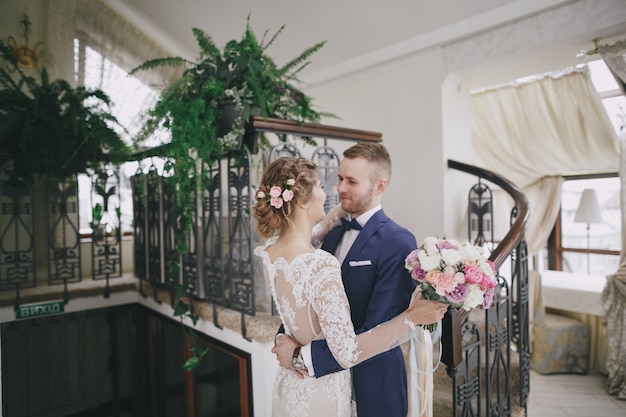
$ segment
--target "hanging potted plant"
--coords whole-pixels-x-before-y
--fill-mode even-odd
[[[199,28],[191,28],[200,49],[198,61],[194,62],[181,57],[166,57],[149,60],[132,70],[131,74],[161,67],[177,67],[185,69],[181,77],[175,82],[164,89],[158,102],[147,115],[143,129],[137,139],[141,140],[150,136],[158,129],[164,127],[170,130],[172,141],[194,146],[202,156],[207,156],[203,149],[212,152],[227,151],[240,146],[250,116],[258,115],[302,122],[319,123],[322,117],[336,117],[330,113],[317,112],[312,105],[312,99],[298,88],[298,73],[310,63],[309,58],[324,46],[325,42],[320,42],[305,50],[295,58],[280,66],[265,52],[284,29],[284,25],[266,42],[264,37],[260,42],[250,26],[250,16],[248,16],[246,27],[241,40],[230,40],[221,50],[215,43],[212,38]],[[253,153],[257,150],[256,144],[251,139],[245,143]]]
[[[44,67],[33,76],[28,75],[18,66],[10,48],[0,40],[0,57],[5,63],[0,70],[0,168],[8,168],[9,183],[17,187],[32,185],[40,177],[58,180],[64,179],[72,175],[98,169],[107,163],[119,164],[130,159],[131,148],[124,142],[119,133],[123,128],[109,111],[110,99],[102,90],[91,90],[84,87],[73,88],[67,81],[60,79],[50,80]]]

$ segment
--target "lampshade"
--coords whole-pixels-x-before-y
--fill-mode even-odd
[[[588,224],[593,223],[602,223],[602,214],[599,205],[596,193],[594,189],[584,189],[582,196],[575,214],[574,222],[579,223],[584,223]]]

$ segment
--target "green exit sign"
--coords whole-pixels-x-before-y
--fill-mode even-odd
[[[47,315],[63,313],[64,311],[64,302],[60,301],[58,302],[54,302],[38,304],[23,306],[18,307],[15,311],[15,315],[16,319],[30,318],[42,316]]]

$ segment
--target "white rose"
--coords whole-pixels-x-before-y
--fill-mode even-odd
[[[478,259],[482,254],[482,248],[473,245],[468,242],[465,242],[459,249],[464,255],[464,259],[474,260]]]
[[[437,253],[437,254],[430,256],[426,253],[422,251],[418,254],[419,263],[424,271],[428,272],[435,269],[439,269],[441,262],[441,255]]]
[[[424,239],[423,244],[423,248],[429,256],[433,256],[439,252],[436,246],[438,239],[434,237],[428,237]]]
[[[497,280],[493,270],[492,269],[491,265],[488,264],[486,259],[483,258],[478,260],[477,265],[481,270],[484,273],[490,277],[492,282],[496,282]]]
[[[441,255],[446,265],[454,266],[462,261],[462,254],[460,253],[455,249],[442,249],[441,251]]]
[[[478,306],[482,304],[484,296],[482,291],[478,285],[474,284],[469,284],[468,287],[470,290],[469,294],[463,304],[463,308],[467,311],[469,311]]]

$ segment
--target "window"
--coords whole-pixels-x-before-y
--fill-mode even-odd
[[[596,275],[606,275],[614,273],[618,269],[621,240],[620,179],[615,175],[610,177],[598,178],[570,177],[563,183],[561,198],[561,210],[549,243],[549,252],[548,269],[585,273]],[[597,196],[597,202],[600,209],[601,219],[599,223],[581,223],[575,221],[577,211],[584,189],[594,189]]]
[[[139,119],[143,111],[157,99],[158,92],[134,77],[129,76],[128,72],[98,52],[96,48],[88,45],[88,37],[74,38],[74,80],[87,88],[103,90],[113,102],[112,113],[128,131],[119,133],[130,145],[133,136],[137,134],[141,124]],[[120,199],[112,202],[120,211],[121,232],[127,233],[132,231],[132,196],[129,182],[129,178],[137,171],[137,162],[131,162],[121,166],[119,174]],[[90,176],[82,174],[78,176],[79,187],[80,224],[81,234],[91,234],[90,223],[92,219],[91,206],[91,190],[92,186]]]
[[[618,173],[608,173],[602,175],[566,177],[561,190],[561,209],[548,243],[547,260],[548,269],[585,273],[596,275],[606,275],[614,273],[618,269],[621,244],[620,178]],[[592,81],[601,98],[608,116],[618,134],[624,132],[626,121],[626,98],[621,91],[617,82],[602,59],[588,63]],[[594,189],[596,194],[601,216],[601,222],[588,224],[575,221],[577,211],[584,189]]]

